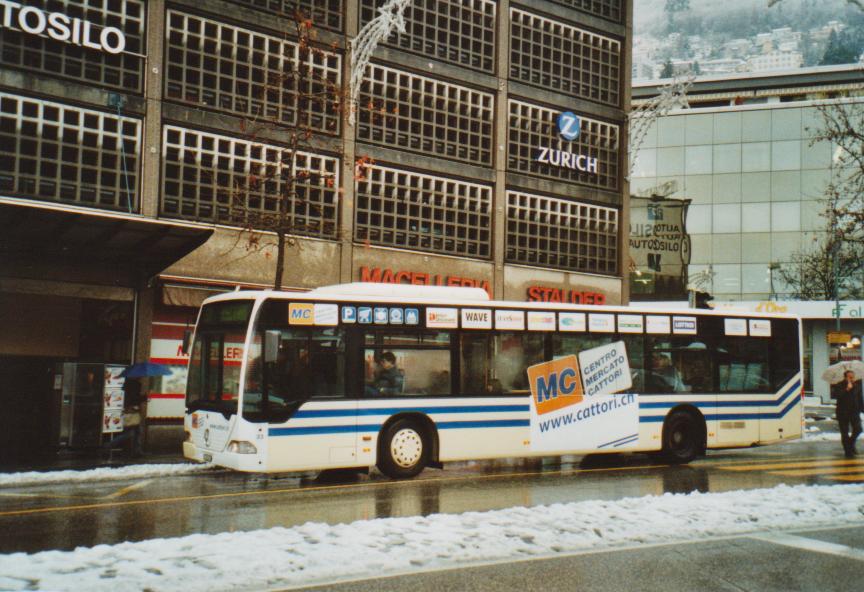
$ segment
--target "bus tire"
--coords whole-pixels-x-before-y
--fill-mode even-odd
[[[389,477],[396,479],[410,478],[416,476],[424,469],[428,462],[430,449],[429,440],[423,428],[414,420],[406,418],[397,420],[387,427],[381,435],[377,467],[383,473]]]
[[[663,431],[663,448],[662,453],[665,460],[671,464],[686,464],[695,459],[702,450],[701,431],[697,420],[693,414],[683,411],[675,411],[665,421]]]

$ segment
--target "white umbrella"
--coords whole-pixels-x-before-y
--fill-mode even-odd
[[[844,379],[845,372],[850,371],[854,373],[855,380],[861,380],[864,376],[864,362],[856,360],[836,363],[830,366],[822,373],[821,378],[826,381],[832,384],[840,382]]]

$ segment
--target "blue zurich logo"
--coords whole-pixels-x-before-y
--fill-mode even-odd
[[[572,141],[579,137],[581,125],[580,117],[569,111],[567,112],[562,112],[558,117],[557,123],[560,135],[567,141]]]

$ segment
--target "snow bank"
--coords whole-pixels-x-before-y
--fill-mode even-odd
[[[182,592],[284,588],[368,576],[383,576],[426,569],[557,554],[644,543],[668,542],[782,529],[801,529],[827,525],[864,523],[864,485],[782,486],[770,489],[701,494],[651,496],[611,501],[592,501],[454,515],[381,519],[334,525],[310,523],[295,527],[213,535],[199,535],[79,549],[69,552],[54,551],[0,555],[0,589],[81,590],[115,592],[146,589],[167,592]]]
[[[168,476],[196,473],[212,469],[213,464],[175,463],[173,464],[145,464],[116,467],[110,467],[79,471],[75,470],[54,471],[44,472],[35,471],[15,473],[0,473],[0,487],[15,487],[61,483],[87,482]]]

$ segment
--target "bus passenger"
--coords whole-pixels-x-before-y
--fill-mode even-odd
[[[397,395],[402,393],[404,384],[404,376],[403,371],[397,368],[395,355],[391,352],[384,352],[375,360],[378,368],[375,372],[373,383],[366,385],[366,395]]]

